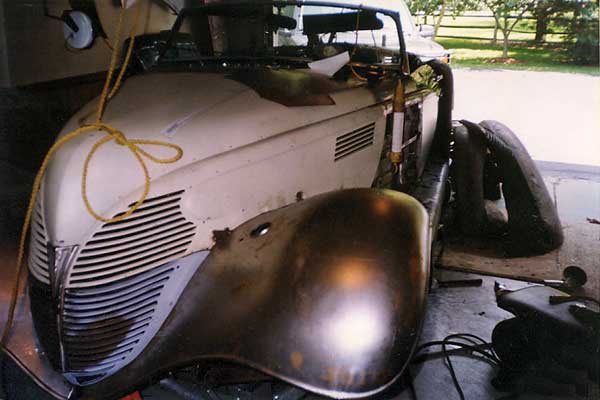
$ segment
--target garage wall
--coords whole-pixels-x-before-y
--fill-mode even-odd
[[[62,22],[48,18],[44,14],[43,0],[0,0],[0,87],[13,87],[97,73],[106,70],[111,51],[103,40],[97,39],[90,49],[79,51],[68,50],[65,46]],[[142,19],[136,34],[155,32],[170,28],[176,17],[158,0],[142,0]],[[114,5],[112,0],[96,0],[96,6],[100,19],[109,39],[113,41],[115,26],[121,8]],[[50,15],[61,15],[63,11],[71,8],[68,0],[47,0]],[[133,23],[134,10],[129,10],[124,25],[126,35]]]
[[[8,163],[18,168],[32,172],[36,171],[41,163],[43,157],[69,117],[85,104],[97,96],[102,88],[104,74],[60,81],[49,84],[35,85],[24,88],[0,89],[0,161]]]
[[[111,53],[109,47],[99,38],[91,49],[77,52],[69,51],[65,48],[61,22],[47,18],[44,13],[42,0],[0,0],[0,160],[31,171],[37,169],[42,157],[69,116],[99,94]],[[159,1],[141,0],[142,4],[142,19],[137,33],[154,32],[169,28],[176,17]],[[115,24],[120,8],[115,6],[112,0],[98,0],[97,5],[98,13],[109,39],[114,37]],[[60,15],[64,9],[70,9],[69,0],[48,0],[49,14]],[[133,23],[133,9],[123,24],[128,29]]]

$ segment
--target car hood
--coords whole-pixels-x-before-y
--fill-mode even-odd
[[[153,185],[184,169],[192,172],[200,163],[290,131],[373,105],[376,101],[373,93],[367,87],[337,91],[329,95],[333,105],[289,107],[263,97],[250,87],[224,74],[171,72],[167,73],[150,73],[129,78],[109,105],[103,119],[131,139],[161,141],[177,145],[183,149],[183,158],[174,164],[159,164],[145,159]],[[44,183],[43,201],[49,238],[61,245],[77,245],[92,232],[97,223],[86,210],[82,200],[81,185],[85,159],[96,142],[105,136],[105,132],[90,132],[67,143],[57,152],[49,166]],[[106,217],[112,217],[122,207],[139,197],[144,184],[144,175],[137,160],[127,148],[112,141],[102,146],[93,157],[88,170],[88,196],[95,211]],[[63,129],[62,136],[83,125],[94,122],[98,99],[86,106],[71,119]],[[144,150],[159,158],[174,157],[174,150],[159,146],[143,145]]]
[[[408,52],[419,56],[425,60],[423,61],[428,61],[428,59],[442,57],[450,53],[450,51],[444,48],[444,47],[430,39],[422,37],[418,35],[406,35],[405,40],[406,48]]]

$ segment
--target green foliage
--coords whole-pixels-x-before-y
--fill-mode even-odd
[[[570,73],[581,73],[593,75],[600,75],[600,70],[599,66],[575,65],[569,52],[569,46],[560,42],[543,45],[530,43],[513,43],[509,52],[511,63],[491,62],[500,61],[502,53],[502,45],[492,45],[488,40],[477,41],[473,40],[440,38],[436,40],[445,47],[453,50],[452,61],[453,68],[500,69],[543,71],[550,71]]]
[[[587,2],[576,2],[575,7],[573,20],[566,26],[569,33],[566,39],[571,41],[570,49],[570,53],[575,63],[587,65],[598,65],[600,61],[600,53],[598,32],[599,32],[598,4],[592,0]]]
[[[427,16],[431,16],[437,13],[441,8],[444,2],[449,13],[448,15],[457,16],[466,11],[477,9],[480,0],[467,0],[463,1],[459,0],[407,0],[407,4],[413,15],[420,12]]]
[[[514,18],[510,20],[505,19],[510,16],[516,17],[520,17],[524,16],[526,12],[531,11],[535,8],[536,0],[482,0],[486,7],[490,9],[496,18],[500,19],[500,28],[504,28],[508,29],[512,25],[517,22],[520,18]]]
[[[418,89],[426,89],[435,92],[439,95],[441,93],[441,89],[439,85],[439,77],[433,70],[430,66],[425,64],[416,69],[411,75],[416,84]]]

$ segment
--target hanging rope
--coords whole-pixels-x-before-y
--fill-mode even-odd
[[[35,179],[20,237],[17,261],[17,273],[11,295],[11,301],[8,312],[7,319],[0,342],[4,347],[12,326],[24,262],[25,246],[33,212],[42,181],[49,164],[58,150],[71,141],[88,133],[101,131],[106,134],[93,145],[85,160],[82,173],[81,188],[82,199],[87,210],[94,218],[105,223],[118,222],[132,215],[145,201],[150,191],[151,179],[145,159],[160,164],[166,164],[175,163],[183,157],[183,151],[179,146],[167,142],[151,140],[130,140],[123,133],[112,126],[102,121],[104,113],[109,102],[119,90],[133,51],[136,32],[140,14],[142,1],[138,1],[135,12],[134,22],[130,33],[128,49],[123,64],[114,84],[111,89],[111,84],[118,62],[122,27],[126,8],[126,2],[122,7],[117,24],[112,54],[109,68],[98,106],[95,122],[81,127],[69,133],[58,139],[48,152]],[[123,214],[113,218],[107,218],[98,214],[92,207],[87,194],[87,185],[90,163],[96,153],[102,146],[111,141],[128,148],[140,166],[144,174],[144,188],[139,200]],[[170,158],[163,159],[154,156],[141,148],[140,145],[151,145],[165,147],[175,150],[176,155]]]

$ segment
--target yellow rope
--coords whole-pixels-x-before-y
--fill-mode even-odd
[[[351,55],[350,58],[352,58],[355,54],[357,50],[358,46],[359,33],[360,25],[360,16],[361,10],[358,10],[357,13],[355,35],[355,42],[353,50]],[[360,81],[365,82],[369,80],[365,77],[361,76],[355,69],[351,62],[348,64],[353,75]]]
[[[87,156],[85,162],[82,176],[81,191],[84,203],[89,213],[97,220],[108,223],[122,220],[128,217],[137,209],[141,206],[148,196],[150,189],[150,177],[149,172],[143,158],[144,157],[158,164],[168,164],[177,162],[183,155],[183,151],[179,146],[161,141],[145,140],[130,140],[126,138],[124,134],[107,124],[101,123],[96,123],[81,128],[73,132],[71,137],[65,136],[60,140],[68,141],[75,137],[92,130],[100,130],[105,131],[107,135],[94,144]],[[111,218],[106,218],[99,215],[94,211],[89,201],[87,194],[87,177],[91,160],[99,148],[113,139],[117,144],[127,147],[137,160],[143,171],[145,180],[143,192],[138,201],[125,213],[117,217]],[[174,157],[163,159],[158,158],[141,149],[138,145],[151,145],[167,147],[175,150],[176,154]],[[62,141],[59,141],[55,144],[60,147]]]
[[[19,242],[17,262],[17,274],[14,285],[7,319],[0,342],[2,346],[6,346],[6,341],[12,326],[24,260],[26,240],[39,190],[48,165],[58,150],[64,145],[74,139],[87,133],[101,131],[107,134],[95,143],[85,159],[82,175],[81,192],[86,209],[95,219],[107,223],[120,221],[128,217],[143,204],[149,194],[151,181],[145,158],[159,164],[175,163],[183,157],[183,150],[178,146],[167,142],[151,140],[130,140],[123,133],[107,123],[101,122],[104,112],[108,103],[120,88],[125,71],[133,51],[136,30],[141,8],[142,1],[138,1],[133,27],[130,33],[130,40],[128,50],[120,72],[111,90],[111,83],[118,61],[122,27],[126,6],[124,5],[119,15],[110,65],[98,106],[96,122],[79,128],[58,139],[48,152],[43,161],[39,171],[35,178]],[[96,213],[90,203],[87,193],[87,180],[90,163],[97,151],[105,144],[113,140],[118,144],[128,148],[138,162],[144,174],[144,187],[143,192],[139,199],[126,213],[114,218],[106,218]],[[163,159],[156,157],[139,147],[141,145],[150,145],[166,147],[175,150],[176,154],[174,157]]]

